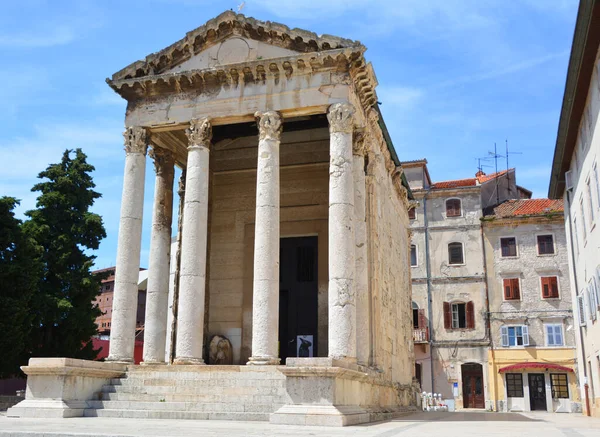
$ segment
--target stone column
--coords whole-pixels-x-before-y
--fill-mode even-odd
[[[146,304],[144,341],[143,362],[147,364],[164,364],[166,340],[169,284],[170,272],[170,257],[172,222],[174,167],[175,161],[172,153],[166,149],[153,147],[149,153],[153,159],[156,173],[152,229],[150,245],[150,250]]]
[[[145,174],[147,143],[147,135],[144,127],[128,127],[124,133],[126,154],[118,240],[114,291],[111,326],[110,347],[108,361],[132,363],[134,359],[134,348],[136,321],[142,226]]]
[[[355,267],[354,202],[353,161],[353,148],[352,137],[354,108],[349,102],[333,104],[329,109],[327,116],[330,128],[330,151],[329,214],[328,218],[329,228],[329,284],[328,288],[329,316],[328,348],[330,358],[356,361],[356,303],[354,283]]]
[[[190,120],[190,128],[185,131],[188,138],[188,154],[185,185],[186,189],[183,214],[181,258],[176,343],[176,357],[173,364],[204,364],[203,358],[203,338],[206,268],[208,212],[209,176],[209,150],[212,137],[212,130],[208,118]]]
[[[354,193],[354,216],[355,246],[355,278],[354,282],[356,299],[356,330],[357,360],[360,365],[369,365],[370,343],[370,318],[368,294],[368,274],[367,267],[368,263],[366,217],[366,185],[365,162],[365,136],[363,131],[355,131],[353,139],[353,171]]]
[[[280,360],[278,356],[279,288],[280,218],[280,184],[279,155],[282,120],[280,114],[274,111],[269,111],[264,113],[256,113],[259,127],[259,137],[257,171],[256,209],[254,254],[253,298],[252,327],[252,356],[247,364],[254,365],[278,364]]]

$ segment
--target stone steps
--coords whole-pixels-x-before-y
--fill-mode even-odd
[[[85,411],[86,416],[99,417],[155,418],[166,419],[243,420],[259,420],[268,421],[271,413],[276,411],[289,400],[285,385],[285,378],[279,371],[251,371],[231,369],[225,371],[203,367],[189,371],[179,368],[175,371],[162,368],[158,370],[150,371],[144,368],[137,368],[133,371],[128,371],[125,377],[113,379],[95,394],[94,400],[87,401],[89,407]]]
[[[83,411],[85,417],[100,417],[123,418],[158,419],[174,419],[197,420],[229,420],[252,421],[268,421],[271,413],[241,412],[210,412],[188,411],[154,410],[136,410],[130,409],[126,410],[120,409],[87,409]]]

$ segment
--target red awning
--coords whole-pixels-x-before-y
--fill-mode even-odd
[[[503,373],[522,370],[531,368],[532,369],[537,369],[556,370],[566,372],[573,372],[575,371],[571,368],[556,364],[551,363],[529,362],[523,362],[507,366],[499,369],[499,373]]]

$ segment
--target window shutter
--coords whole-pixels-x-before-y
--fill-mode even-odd
[[[467,328],[470,329],[475,329],[475,325],[474,302],[470,301],[466,304],[466,316]]]
[[[550,296],[550,289],[549,278],[543,277],[541,278],[542,290],[542,297],[545,298],[549,298]]]
[[[444,323],[444,328],[447,329],[451,329],[451,313],[450,304],[449,302],[445,302],[443,303]]]
[[[501,329],[501,343],[503,347],[507,347],[509,346],[508,331],[508,327],[504,326],[502,326]]]
[[[418,312],[418,325],[420,329],[422,329],[426,328],[426,322],[425,313],[425,309],[419,309]]]
[[[563,345],[562,326],[558,325],[556,325],[554,329],[555,335],[555,345],[557,346],[561,346]]]
[[[585,304],[583,295],[578,295],[577,298],[579,321],[580,326],[585,326],[586,324],[585,309]]]
[[[558,277],[550,277],[549,280],[551,287],[551,297],[556,298],[560,297],[559,296],[558,289]]]
[[[584,296],[586,312],[586,320],[589,319],[591,320],[592,318],[591,314],[592,310],[591,305],[589,293],[589,291],[590,290],[586,289],[584,291]]]
[[[523,346],[529,346],[529,339],[528,326],[524,325],[523,324],[522,328]]]
[[[546,329],[547,343],[548,346],[553,346],[555,345],[554,340],[554,329],[553,325],[546,325]]]
[[[520,294],[519,279],[517,278],[513,279],[512,280],[512,288],[513,298],[518,300],[519,298],[520,300]]]
[[[511,284],[511,280],[509,279],[505,279],[503,280],[504,288],[504,298],[505,300],[509,300],[512,299],[512,293]]]

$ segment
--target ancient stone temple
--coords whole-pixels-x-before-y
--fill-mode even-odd
[[[24,370],[29,376],[27,399],[10,411],[12,415],[43,414],[65,416],[165,417],[215,419],[266,420],[276,423],[343,425],[367,422],[408,408],[415,403],[408,210],[410,192],[377,104],[376,78],[359,42],[307,32],[225,11],[165,49],[132,64],[113,75],[107,84],[128,102],[125,124],[125,173],[120,222],[109,358],[105,363],[32,359]],[[143,364],[132,366],[147,153],[156,169],[148,275]],[[207,343],[217,334],[221,361],[229,354],[232,365],[210,365]],[[179,196],[180,212],[173,217],[174,191]],[[45,396],[50,379],[55,386],[53,396]],[[183,170],[175,189],[175,166]]]

